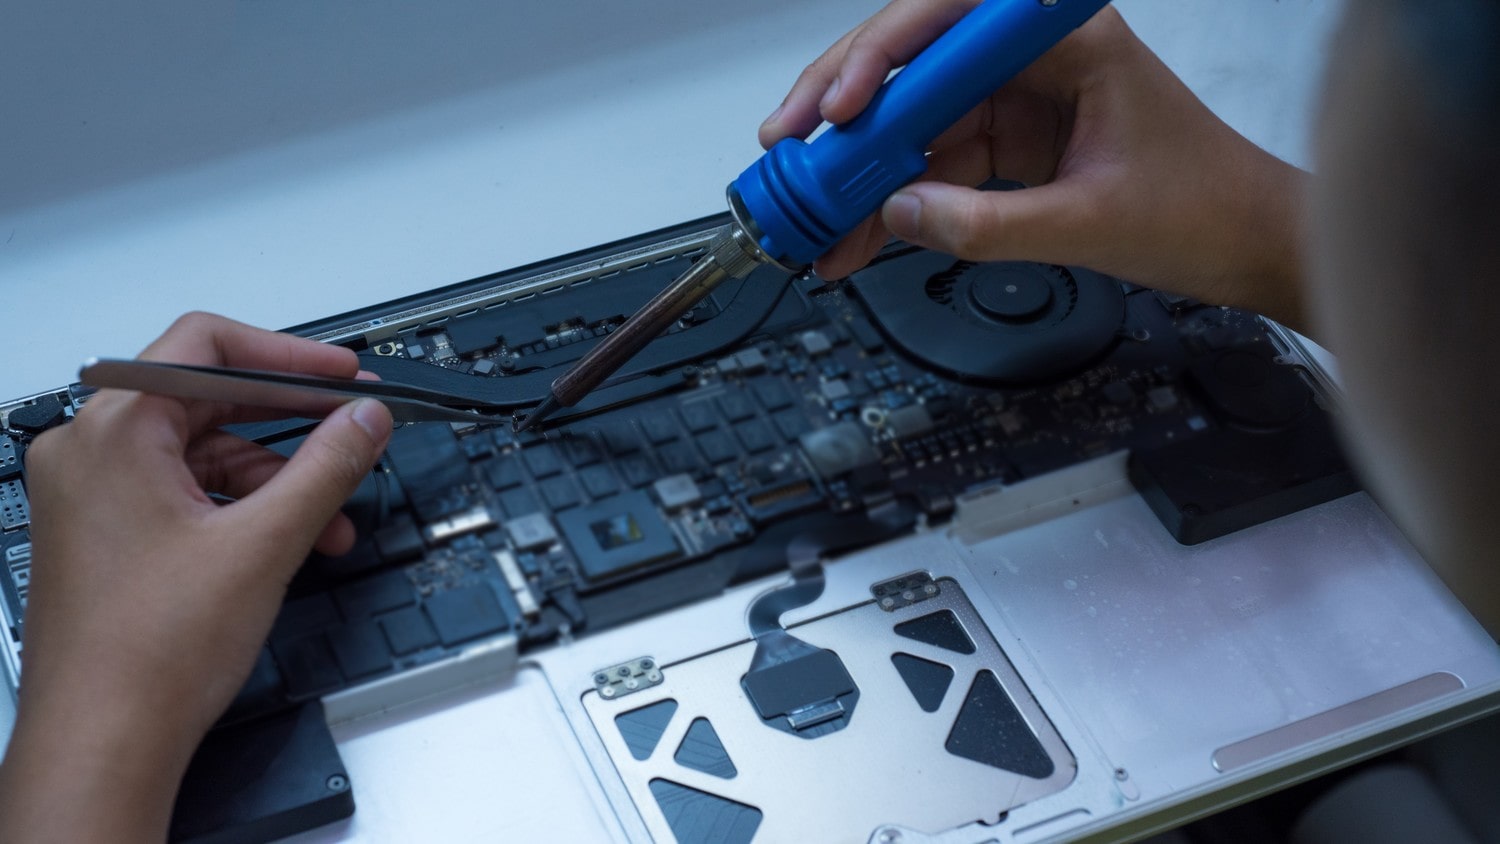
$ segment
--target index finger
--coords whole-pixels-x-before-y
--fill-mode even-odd
[[[864,24],[850,41],[834,82],[820,104],[823,119],[835,124],[845,123],[859,115],[893,70],[905,65],[955,24],[978,4],[978,0],[947,0],[940,2],[925,0],[895,0]]]
[[[244,368],[355,379],[360,371],[357,355],[350,349],[251,326],[217,315],[195,312],[182,316],[138,357],[144,360]],[[287,412],[242,406],[227,402],[186,401],[188,431],[198,432],[229,423],[256,421],[286,417]]]
[[[283,333],[264,330],[213,314],[194,312],[180,317],[163,335],[147,347],[139,356],[143,360],[234,367],[351,378],[358,372],[358,358],[352,350]]]
[[[760,141],[767,148],[786,136],[805,138],[822,122],[844,123],[860,114],[893,68],[904,65],[973,8],[979,0],[944,0],[937,2],[918,0],[896,0],[838,40],[803,71],[778,110],[761,126]]]

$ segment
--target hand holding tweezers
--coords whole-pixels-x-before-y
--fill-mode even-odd
[[[319,418],[341,405],[360,398],[373,398],[385,404],[397,422],[434,421],[509,424],[512,419],[511,408],[402,384],[368,380],[343,379],[312,375],[223,367],[108,358],[91,358],[80,368],[79,379],[86,386],[132,390],[161,395],[208,400],[289,411],[298,415]]]

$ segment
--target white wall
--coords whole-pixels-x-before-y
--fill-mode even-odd
[[[723,186],[758,154],[753,132],[808,60],[877,5],[853,0],[761,0],[748,4],[661,0],[549,0],[543,3],[365,0],[183,0],[134,4],[97,0],[62,0],[7,4],[0,30],[0,307],[7,316],[0,393],[8,398],[64,384],[89,354],[132,354],[184,309],[207,308],[272,328],[293,324],[720,211]],[[1210,105],[1253,139],[1293,162],[1307,163],[1307,118],[1337,0],[1118,0],[1128,19]]]
[[[1136,30],[1217,114],[1252,140],[1282,158],[1303,167],[1311,167],[1309,140],[1310,119],[1318,105],[1326,43],[1344,5],[1340,0],[1194,0],[1185,3],[1168,0],[1117,0],[1116,5]]]

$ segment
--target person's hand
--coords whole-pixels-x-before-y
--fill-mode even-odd
[[[32,508],[33,576],[27,611],[18,720],[0,776],[0,812],[7,840],[162,840],[178,783],[198,742],[245,682],[292,577],[311,547],[334,555],[348,550],[355,538],[351,522],[338,511],[385,448],[392,421],[383,405],[366,399],[339,408],[318,426],[289,460],[218,429],[224,424],[274,415],[224,404],[104,390],[89,400],[73,422],[38,437],[25,454]],[[358,359],[350,350],[253,328],[208,314],[184,316],[142,354],[143,359],[356,377]],[[216,503],[209,493],[235,500]]]
[[[933,145],[924,179],[893,194],[881,211],[814,264],[824,278],[842,278],[866,264],[884,244],[888,231],[907,241],[971,260],[1025,260],[1078,265],[1214,303],[1252,308],[1294,325],[1303,325],[1298,231],[1304,174],[1255,147],[1213,115],[1131,31],[1113,8],[1106,8],[942,135]],[[840,40],[802,72],[783,104],[760,128],[760,140],[767,148],[786,136],[804,138],[824,121],[842,125],[859,114],[892,69],[904,64],[978,3],[973,0],[896,0]],[[1004,192],[972,190],[992,177],[1022,182],[1028,189]]]

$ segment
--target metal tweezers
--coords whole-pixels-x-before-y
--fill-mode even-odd
[[[132,390],[161,395],[226,402],[255,407],[277,409],[312,418],[322,418],[344,403],[370,397],[385,404],[396,422],[436,421],[509,424],[514,416],[509,406],[492,404],[399,383],[334,378],[312,375],[222,367],[92,357],[80,368],[79,379],[86,386]]]

